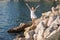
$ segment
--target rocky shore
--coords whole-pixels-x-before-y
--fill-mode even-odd
[[[35,25],[33,26],[32,27],[32,22],[22,23],[18,26],[19,27],[13,28],[8,30],[8,33],[17,33],[21,32],[25,35],[21,37],[19,33],[16,37],[17,38],[12,39],[15,40],[60,40],[60,4],[55,7],[57,8],[52,7],[51,9],[52,10],[41,14],[43,15],[35,21]],[[34,28],[34,26],[35,26],[35,27]]]

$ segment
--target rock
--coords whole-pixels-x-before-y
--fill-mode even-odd
[[[60,4],[58,5],[57,5],[56,9],[60,9]]]
[[[44,38],[42,36],[43,30],[41,31],[40,29],[37,35],[37,40],[44,40]]]
[[[33,40],[34,30],[29,31],[28,34],[27,32],[25,36],[26,40]]]
[[[44,38],[42,36],[43,32],[45,28],[44,26],[45,26],[44,22],[42,20],[37,26],[35,30],[34,38],[37,38],[33,40],[43,40]]]
[[[25,37],[20,37],[20,35],[18,34],[15,39],[12,40],[25,40]]]
[[[60,36],[60,25],[58,29],[54,31],[47,37],[48,40],[56,40],[57,39],[58,40],[59,36]],[[60,40],[60,39],[59,40]]]
[[[37,34],[34,34],[33,36],[34,40],[37,40]]]
[[[43,22],[44,20],[40,22],[37,26],[35,30],[35,33],[38,33],[40,29],[40,31],[41,31],[45,29],[44,25],[45,27],[45,23]]]
[[[45,31],[44,36],[45,39],[50,33],[50,29],[48,27]]]
[[[19,37],[21,38],[12,39],[15,40],[25,40],[25,38]]]
[[[23,32],[25,28],[31,26],[33,24],[30,22],[26,23],[21,23],[18,27],[12,28],[7,31],[9,33],[18,33]]]
[[[25,38],[17,38],[19,39],[15,39],[18,40],[25,40]]]
[[[51,11],[46,12],[42,13],[42,15],[44,15],[49,16],[51,13]]]
[[[56,19],[55,20],[55,21],[52,22],[50,28],[49,26],[48,30],[52,30],[52,31],[53,35],[56,31],[57,33],[57,31],[60,27],[60,20],[59,22],[60,19],[58,15]],[[54,29],[52,29],[52,28],[53,28]],[[46,29],[46,31],[47,31],[47,30]]]

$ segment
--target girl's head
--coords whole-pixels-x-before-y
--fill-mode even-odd
[[[35,10],[35,7],[30,8],[33,10]]]

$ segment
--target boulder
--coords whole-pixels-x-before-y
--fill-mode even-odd
[[[9,33],[18,33],[23,32],[25,28],[31,26],[33,24],[30,22],[26,22],[28,23],[21,23],[18,27],[12,28],[7,31]]]
[[[33,36],[34,40],[37,40],[37,34],[34,34]]]
[[[20,37],[20,35],[17,35],[15,39],[12,40],[25,40],[25,37]]]
[[[59,28],[51,33],[50,35],[46,37],[47,39],[48,40],[60,40],[59,37],[60,39],[60,25]]]
[[[33,40],[34,30],[30,30],[32,31],[27,32],[25,35],[26,40]]]
[[[25,38],[19,37],[21,38],[12,39],[15,40],[25,40]]]

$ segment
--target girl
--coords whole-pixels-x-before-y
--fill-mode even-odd
[[[36,25],[35,26],[35,21],[37,17],[35,14],[36,9],[40,6],[39,4],[36,8],[32,7],[31,9],[27,3],[26,4],[29,9],[31,14],[30,14],[32,21],[32,26],[30,27],[26,30],[25,29],[24,35],[29,31],[33,29],[35,29]]]
[[[34,24],[35,19],[36,21],[37,16],[35,14],[36,9],[40,6],[39,4],[36,8],[34,7],[30,8],[30,7],[26,2],[26,4],[29,9],[31,14],[30,14],[32,21],[33,26]]]

